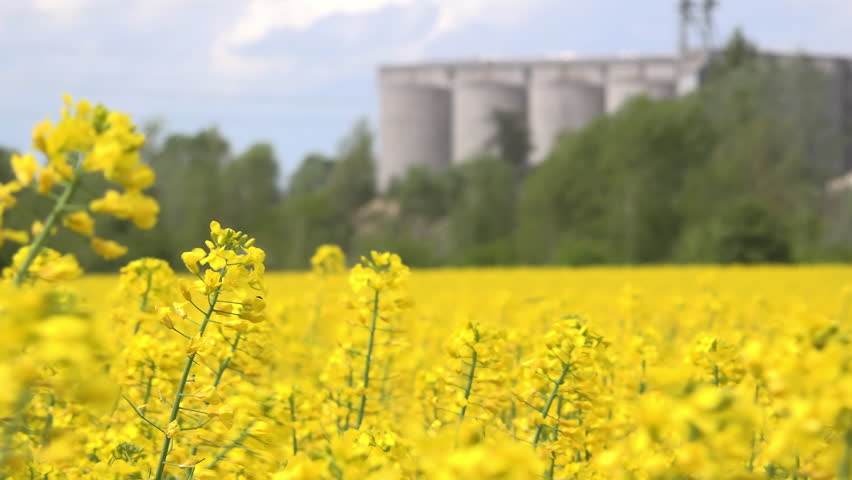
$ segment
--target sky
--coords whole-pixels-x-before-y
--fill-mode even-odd
[[[0,0],[0,145],[29,149],[31,126],[49,116],[57,117],[64,92],[128,112],[140,123],[159,118],[168,132],[190,133],[215,125],[230,141],[236,154],[258,140],[272,143],[285,172],[291,172],[308,152],[334,153],[340,138],[363,116],[375,127],[378,102],[376,72],[379,64],[451,59],[674,52],[677,37],[675,0]],[[762,48],[852,56],[852,0],[721,0],[716,16],[717,38],[726,38],[737,25]]]

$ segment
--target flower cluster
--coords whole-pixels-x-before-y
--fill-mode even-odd
[[[0,475],[12,475],[4,478],[24,478],[31,475],[41,477],[58,468],[71,473],[80,471],[80,458],[85,457],[86,425],[94,415],[108,410],[115,393],[109,378],[104,373],[111,351],[107,339],[76,294],[68,290],[42,286],[24,288],[16,291],[4,290],[0,296],[0,328],[4,333],[4,340],[0,346],[0,376],[4,381],[0,401],[0,416],[3,420],[3,434],[0,438]]]
[[[31,253],[35,247],[24,246],[14,254],[11,264],[3,270],[3,277],[7,280],[13,280],[22,273],[29,280],[51,282],[72,280],[81,276],[83,272],[76,258],[71,254],[62,254],[52,249],[44,247],[34,257]]]
[[[265,307],[263,278],[265,253],[254,245],[254,240],[244,233],[222,227],[215,221],[210,223],[210,240],[205,241],[206,249],[197,248],[182,255],[186,268],[198,278],[194,283],[180,285],[182,301],[158,309],[161,332],[171,332],[183,346],[178,348],[184,358],[167,355],[139,360],[150,365],[150,372],[142,369],[146,376],[136,385],[145,385],[145,403],[138,404],[124,397],[134,411],[146,423],[159,431],[162,442],[157,459],[151,465],[156,480],[169,478],[166,473],[167,468],[182,469],[199,478],[217,478],[216,469],[234,447],[242,448],[249,437],[262,436],[269,427],[255,418],[240,423],[239,433],[232,432],[236,421],[235,411],[242,406],[256,412],[263,397],[250,397],[255,401],[231,403],[224,400],[231,389],[242,390],[241,384],[225,384],[225,374],[239,367],[244,376],[254,360],[261,355],[260,346],[251,340],[251,336],[265,317]],[[160,408],[154,409],[148,403],[151,399],[150,387],[156,379],[162,390],[170,390],[172,400],[162,401]],[[125,275],[139,278],[140,269],[146,279],[146,295],[151,295],[151,280],[155,272],[149,265],[137,265],[126,270]],[[214,448],[204,448],[210,439],[214,439]],[[194,308],[200,315],[197,321],[190,313]],[[207,331],[217,325],[216,332]],[[169,275],[161,265],[158,269]],[[197,371],[196,365],[206,370]]]
[[[346,258],[344,252],[339,246],[330,244],[325,244],[318,247],[314,255],[312,256],[310,261],[313,272],[322,275],[335,274],[344,272],[346,265]]]
[[[126,247],[112,240],[97,236],[96,222],[91,214],[104,214],[133,222],[138,228],[149,229],[155,225],[159,209],[157,201],[141,192],[153,185],[155,178],[153,170],[140,160],[140,151],[145,139],[126,114],[110,110],[100,105],[94,106],[85,100],[75,102],[66,94],[59,122],[46,120],[35,126],[33,133],[33,147],[45,157],[44,163],[40,164],[33,153],[13,154],[11,164],[15,179],[0,185],[0,241],[9,240],[24,244],[30,241],[27,231],[2,229],[2,215],[17,205],[16,193],[28,188],[40,195],[54,199],[53,208],[44,219],[33,222],[32,232],[34,238],[18,264],[13,276],[15,284],[19,284],[28,278],[31,263],[39,258],[48,238],[60,226],[87,238],[93,251],[109,261],[127,254]],[[94,183],[87,178],[98,175],[121,190],[108,189],[101,198],[85,199],[86,192]]]
[[[402,262],[399,256],[388,252],[380,253],[374,251],[351,270],[349,277],[352,294],[349,305],[356,313],[356,321],[343,327],[338,345],[329,358],[321,377],[328,389],[328,409],[336,419],[337,429],[342,432],[352,428],[359,429],[367,417],[375,413],[377,405],[368,405],[368,399],[374,403],[386,401],[393,381],[389,371],[395,354],[401,346],[398,338],[399,330],[399,316],[411,305],[406,296],[405,283],[410,271]]]
[[[512,407],[511,399],[502,394],[511,388],[511,376],[508,368],[511,364],[506,331],[468,321],[466,325],[454,332],[445,345],[447,360],[421,373],[418,377],[418,389],[424,392],[423,416],[431,420],[430,428],[435,431],[446,425],[460,425],[466,418],[476,421],[485,426],[495,421],[504,422]]]

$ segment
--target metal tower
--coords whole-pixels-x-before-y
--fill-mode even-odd
[[[706,52],[712,50],[714,39],[714,12],[719,6],[719,0],[704,0],[700,2],[696,0],[679,0],[678,5],[679,31],[679,49],[682,56],[687,54],[692,50],[691,41],[694,38],[700,42],[699,48]]]
[[[719,6],[719,0],[705,0],[703,5],[702,14],[703,12],[702,21],[702,46],[705,51],[708,52],[712,50],[714,45],[714,17],[713,19],[714,12]]]

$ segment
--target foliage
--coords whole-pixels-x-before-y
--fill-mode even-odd
[[[547,263],[566,259],[563,252],[598,245],[592,258],[599,262],[728,262],[794,261],[820,257],[820,252],[835,243],[848,244],[852,238],[827,238],[820,233],[844,219],[825,210],[824,186],[829,178],[842,172],[843,153],[840,147],[848,136],[833,119],[827,79],[804,59],[785,65],[752,54],[742,38],[736,37],[713,68],[711,81],[699,91],[678,100],[652,102],[644,98],[632,102],[616,115],[598,121],[578,133],[561,138],[547,160],[525,180],[519,206],[517,239],[520,258]],[[743,222],[743,204],[759,205],[768,230],[756,236],[752,226]],[[748,236],[752,253],[735,253]],[[587,263],[584,253],[576,261]],[[731,247],[736,237],[740,246]]]
[[[513,188],[515,179],[512,166],[500,158],[490,157],[483,157],[472,160],[459,168],[463,186],[448,216],[450,240],[458,253],[456,261],[460,263],[487,264],[504,264],[512,262],[512,256],[510,240],[514,224]]]

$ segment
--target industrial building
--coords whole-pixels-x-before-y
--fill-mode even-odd
[[[615,112],[636,95],[644,95],[655,99],[669,98],[689,92],[699,84],[702,70],[706,63],[706,56],[700,53],[682,57],[647,56],[602,58],[448,62],[385,66],[380,69],[380,144],[378,174],[379,189],[384,190],[393,178],[402,176],[412,165],[438,169],[465,161],[486,150],[496,134],[495,112],[511,113],[525,119],[532,147],[528,163],[535,165],[544,159],[559,134],[581,128],[600,116]]]
[[[699,87],[704,73],[713,57],[712,12],[719,4],[714,0],[704,0],[702,14],[698,15],[698,0],[679,0],[679,53],[668,56],[610,56],[595,58],[546,58],[431,62],[403,65],[386,65],[379,68],[379,142],[377,183],[380,190],[386,190],[393,179],[401,177],[413,166],[439,169],[464,162],[492,148],[497,128],[495,112],[513,114],[524,121],[531,145],[527,164],[536,165],[545,159],[560,134],[580,129],[602,115],[612,114],[638,95],[659,99],[679,97]],[[832,125],[844,138],[837,171],[844,172],[852,167],[852,65],[846,57],[808,57],[829,79],[825,113],[832,118]],[[690,29],[701,38],[701,48],[689,48]],[[780,59],[802,58],[797,54],[765,54]]]

